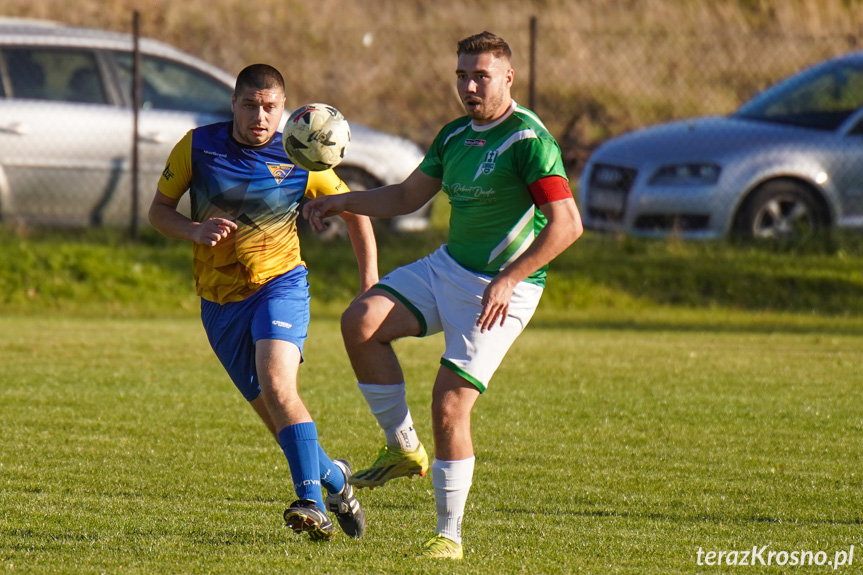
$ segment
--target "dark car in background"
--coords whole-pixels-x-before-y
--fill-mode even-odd
[[[129,224],[131,211],[133,40],[132,35],[68,26],[54,22],[0,17],[0,216],[5,221],[33,222],[45,225],[74,225]],[[140,39],[143,107],[139,112],[138,132],[140,176],[139,212],[144,219],[159,175],[173,146],[190,128],[230,118],[234,76],[159,41]],[[402,181],[421,162],[423,151],[413,142],[351,122],[352,141],[348,156],[336,171],[354,190]],[[400,231],[422,230],[427,226],[429,205],[416,213],[391,220],[394,228]],[[304,102],[291,102],[288,94],[288,109]]]
[[[579,202],[586,227],[647,237],[720,238],[736,233],[746,237],[767,238],[805,237],[822,228],[863,226],[863,53],[853,53],[823,62],[795,75],[761,93],[729,116],[698,118],[645,128],[607,141],[591,155],[579,184]]]

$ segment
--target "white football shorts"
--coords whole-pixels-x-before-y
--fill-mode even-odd
[[[392,294],[412,311],[421,324],[421,337],[444,331],[445,349],[440,364],[461,376],[484,392],[511,345],[526,326],[536,310],[543,291],[542,286],[520,281],[514,290],[504,325],[498,320],[492,328],[483,333],[476,324],[482,310],[482,294],[492,278],[468,270],[457,263],[449,254],[445,245],[428,256],[395,270],[383,277],[376,286]]]

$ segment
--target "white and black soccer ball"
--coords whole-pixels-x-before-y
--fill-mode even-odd
[[[336,167],[344,158],[350,143],[351,137],[349,124],[342,114],[334,107],[323,103],[312,103],[300,107],[291,114],[286,123],[283,132],[283,147],[288,157],[297,165],[309,171],[320,171]]]

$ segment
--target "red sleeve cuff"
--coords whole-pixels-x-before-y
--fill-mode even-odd
[[[560,176],[550,176],[539,179],[528,186],[535,205],[540,206],[553,201],[568,199],[573,197],[567,180]]]

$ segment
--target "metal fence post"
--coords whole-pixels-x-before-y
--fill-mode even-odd
[[[528,108],[536,113],[536,50],[537,28],[537,17],[533,15],[530,19],[529,34],[529,83]]]
[[[141,69],[140,38],[140,13],[136,9],[133,13],[133,75],[132,88],[133,126],[131,172],[131,193],[132,197],[130,230],[131,238],[136,242],[139,238],[139,140],[138,136],[139,120],[139,113],[141,106]]]

